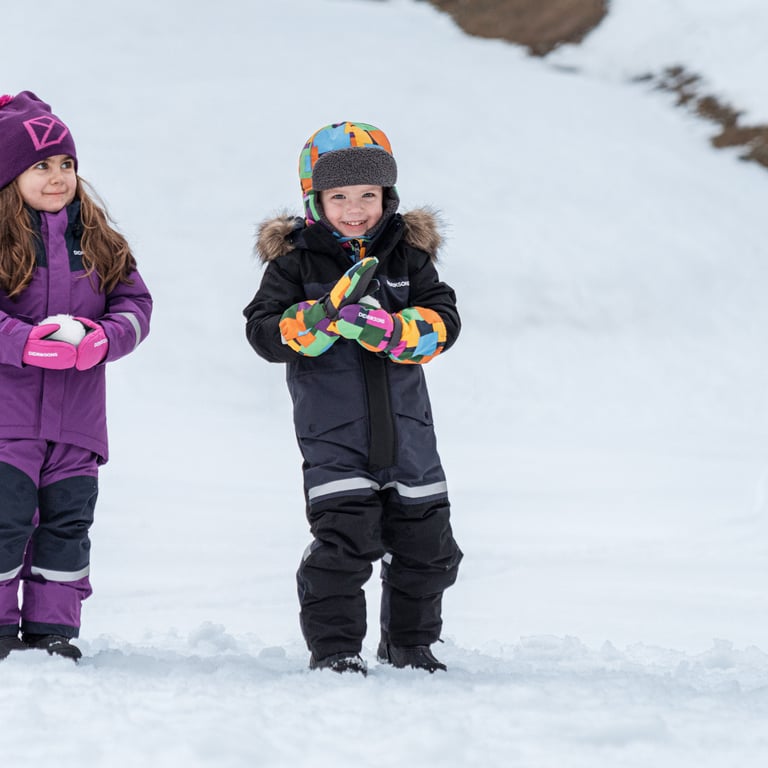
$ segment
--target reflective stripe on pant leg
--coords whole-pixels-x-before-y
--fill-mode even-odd
[[[95,477],[81,476],[64,479],[42,488],[39,493],[40,522],[32,538],[31,568],[23,589],[22,626],[25,631],[39,633],[45,628],[69,636],[76,636],[80,621],[80,603],[90,595],[89,568],[90,540],[88,534],[91,525],[98,492],[98,483]]]
[[[330,499],[348,497],[352,495],[361,496],[369,496],[372,491],[378,491],[380,486],[370,478],[361,476],[357,477],[353,476],[323,483],[306,489],[307,499],[310,505],[315,505]]]
[[[426,502],[447,498],[447,483],[444,481],[422,484],[412,484],[408,485],[398,482],[391,482],[384,485],[382,490],[388,490],[393,492],[399,496],[401,504],[423,504]]]
[[[69,477],[39,489],[40,522],[33,536],[31,572],[50,581],[61,582],[75,581],[88,575],[89,569],[90,543],[88,533],[93,521],[94,511],[98,493],[98,482],[96,477]]]

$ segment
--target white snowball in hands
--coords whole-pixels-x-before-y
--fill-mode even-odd
[[[75,346],[79,345],[86,333],[85,326],[70,315],[64,314],[59,314],[48,317],[41,321],[40,325],[52,323],[60,325],[60,329],[45,337],[48,339],[67,342]]]

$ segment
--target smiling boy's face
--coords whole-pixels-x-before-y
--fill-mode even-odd
[[[56,213],[72,202],[75,196],[77,187],[77,178],[75,168],[75,162],[70,155],[54,155],[32,166],[17,177],[19,191],[25,203],[35,210],[50,213]]]
[[[382,186],[364,185],[352,185],[333,188],[320,192],[320,201],[326,218],[336,231],[347,237],[360,237],[373,228],[381,220],[383,213],[383,190]]]

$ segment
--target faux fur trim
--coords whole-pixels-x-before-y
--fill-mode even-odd
[[[294,246],[291,240],[291,235],[303,226],[303,219],[284,212],[275,217],[262,222],[257,229],[254,253],[260,261],[267,263],[293,250]],[[438,210],[428,207],[423,207],[403,213],[405,228],[405,240],[412,246],[428,253],[433,261],[438,261],[438,252],[444,241],[443,231],[446,227]]]
[[[284,212],[275,217],[264,221],[257,227],[256,240],[254,250],[255,256],[265,264],[292,250],[293,246],[289,238],[292,233],[303,225],[303,219]]]
[[[444,242],[444,236],[445,224],[439,211],[430,207],[423,207],[406,212],[403,216],[405,227],[405,239],[412,246],[428,253],[433,261],[437,261],[438,253]]]

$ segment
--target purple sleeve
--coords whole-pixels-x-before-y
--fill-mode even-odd
[[[130,277],[130,284],[120,282],[115,289],[107,295],[105,314],[94,320],[102,326],[109,341],[109,349],[106,362],[114,361],[132,352],[148,336],[153,303],[151,296],[139,273],[135,270]]]
[[[6,364],[21,368],[24,347],[32,327],[31,325],[0,311],[0,364]]]

